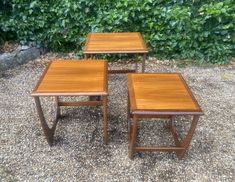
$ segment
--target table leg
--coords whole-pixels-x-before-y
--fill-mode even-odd
[[[135,72],[138,72],[138,65],[136,60],[135,63]]]
[[[174,124],[175,118],[175,116],[171,116],[171,118],[169,122],[169,129],[171,130],[173,137],[173,138],[177,147],[181,147],[181,143],[180,143],[178,135],[176,131],[176,128]]]
[[[127,124],[128,138],[128,147],[130,143],[131,133],[131,124],[130,119],[131,121],[130,114],[130,105],[129,94],[128,92],[128,96],[127,101],[128,99],[127,106]]]
[[[138,126],[137,125],[138,119],[136,115],[134,115],[133,118],[132,123],[133,121],[133,126],[131,130],[132,130],[131,133],[130,143],[129,150],[129,158],[132,159],[133,157],[135,145],[136,144],[137,130]]]
[[[41,105],[39,97],[37,96],[38,97],[34,97],[36,105],[37,110],[41,124],[43,131],[46,137],[46,139],[49,145],[52,146],[53,142],[53,137],[55,132],[56,126],[58,122],[58,118],[57,116],[53,122],[53,126],[50,128],[47,123],[44,116]]]
[[[104,140],[105,144],[109,143],[108,142],[108,100],[107,96],[103,96],[103,119],[104,117],[103,124]]]
[[[88,58],[88,54],[85,54],[84,57],[85,60],[89,59]]]
[[[101,101],[101,96],[89,96],[89,101]]]
[[[145,64],[146,58],[146,54],[143,54],[142,65],[142,73],[146,72],[145,71]]]
[[[58,119],[59,119],[60,115],[61,117],[61,112],[59,104],[59,97],[57,96],[55,97],[56,109],[56,114],[55,118]]]
[[[179,153],[178,158],[181,160],[184,156],[189,146],[190,142],[192,138],[198,122],[199,118],[200,117],[196,115],[194,116],[193,117],[193,118],[190,129],[189,129],[188,133],[181,143],[181,146],[185,148],[184,149],[183,151]]]

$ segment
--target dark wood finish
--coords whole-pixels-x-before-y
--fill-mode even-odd
[[[104,128],[104,140],[107,145],[108,139],[108,124],[107,111],[108,103],[107,97],[108,93],[107,72],[107,62],[103,60],[95,61],[89,61],[85,60],[81,61],[69,60],[70,61],[63,60],[65,61],[52,61],[45,70],[43,74],[40,78],[36,86],[31,95],[34,97],[39,117],[42,127],[44,133],[46,137],[47,142],[51,147],[53,144],[53,138],[58,120],[61,114],[60,109],[61,106],[103,106]],[[48,125],[45,119],[39,97],[43,96],[55,96],[55,106],[56,108],[55,119],[51,128]],[[63,102],[58,96],[95,96],[102,97],[104,100],[96,101],[89,101],[67,102]]]
[[[59,106],[102,106],[103,104],[103,102],[101,101],[81,101],[79,102],[59,102]]]
[[[108,100],[107,96],[102,96],[103,98],[103,114],[104,118],[103,125],[104,141],[106,145],[108,142]]]
[[[182,147],[174,147],[176,146],[168,147],[153,147],[147,146],[143,146],[141,147],[135,147],[134,149],[135,151],[146,152],[156,151],[167,152],[183,151],[185,149]]]
[[[89,33],[84,47],[83,52],[85,56],[85,59],[92,59],[92,56],[98,54],[132,54],[141,55],[143,56],[142,65],[142,72],[144,72],[145,68],[145,64],[146,56],[148,52],[148,50],[140,33],[138,32],[126,32],[122,33]],[[132,70],[116,70],[113,72],[108,72],[111,73],[116,73],[114,74],[132,72]],[[137,62],[135,65],[135,72],[137,69]]]
[[[129,119],[128,130],[129,156],[132,160],[134,152],[158,151],[169,152],[175,152],[180,160],[183,158],[189,146],[191,140],[195,131],[200,115],[203,115],[203,112],[189,88],[183,78],[179,73],[161,73],[159,74],[128,74],[128,117],[134,119],[130,120]],[[136,141],[138,124],[138,120],[142,119],[145,118],[162,118],[169,119],[168,127],[172,133],[175,144],[175,146],[165,147],[137,146]],[[184,139],[179,139],[174,123],[176,115],[192,115],[193,119],[189,131]]]
[[[53,142],[53,138],[55,131],[58,121],[58,120],[57,116],[53,122],[53,126],[50,128],[47,123],[43,114],[43,113],[39,97],[37,96],[34,97],[34,98],[37,110],[41,124],[43,131],[46,137],[46,139],[49,145],[52,146]]]
[[[111,74],[118,74],[125,73],[123,74],[128,73],[133,73],[137,71],[135,70],[109,70],[108,73]]]

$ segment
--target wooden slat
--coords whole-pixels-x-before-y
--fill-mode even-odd
[[[146,152],[158,151],[167,152],[183,151],[185,149],[182,147],[158,147],[142,146],[138,146],[140,147],[135,147],[134,149],[135,151]]]
[[[133,70],[109,70],[108,73],[111,74],[116,74],[129,73],[133,73],[137,71]]]
[[[168,119],[172,117],[168,115],[149,115],[145,114],[147,115],[144,114],[142,115],[137,115],[139,119],[146,118],[155,118],[164,119]],[[132,118],[132,115],[131,116]]]
[[[82,101],[78,102],[60,102],[58,103],[60,107],[61,106],[100,106],[104,103],[101,101]]]

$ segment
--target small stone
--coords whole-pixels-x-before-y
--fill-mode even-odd
[[[22,45],[21,48],[21,50],[26,50],[30,48],[30,47],[26,45]]]

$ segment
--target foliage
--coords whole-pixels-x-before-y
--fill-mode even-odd
[[[7,8],[8,12],[0,13],[0,32],[5,32],[16,34],[19,41],[24,42],[35,41],[45,46],[54,50],[81,50],[88,32],[113,32],[138,31],[143,34],[152,55],[164,58],[187,59],[194,59],[205,62],[224,64],[233,56],[235,47],[235,37],[234,33],[235,25],[235,5],[233,0],[226,0],[222,1],[218,0],[211,1],[207,0],[144,0],[121,0],[117,1],[101,0],[56,0],[52,1],[48,0],[8,0]]]

